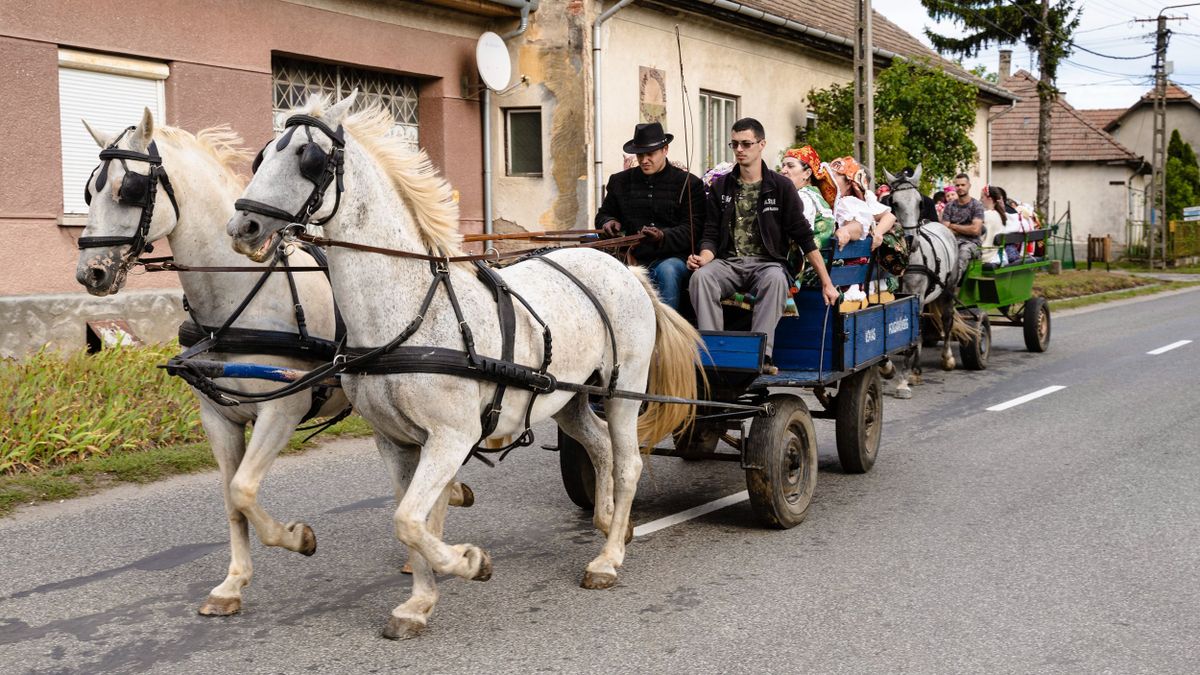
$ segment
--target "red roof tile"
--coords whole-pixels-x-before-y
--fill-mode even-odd
[[[1034,162],[1037,158],[1037,141],[1039,122],[1037,88],[1038,81],[1027,71],[1021,70],[1000,84],[1022,98],[1011,111],[1007,106],[994,108],[996,113],[1007,110],[992,122],[992,161]],[[1138,161],[1139,157],[1067,103],[1063,97],[1059,97],[1051,111],[1052,122],[1051,161]]]
[[[1184,101],[1192,99],[1191,94],[1172,82],[1168,81],[1166,89],[1166,101]],[[1142,96],[1140,100],[1147,101],[1152,101],[1155,97],[1155,90],[1152,88]]]
[[[1114,121],[1127,111],[1127,108],[1104,108],[1102,109],[1077,109],[1076,112],[1083,116],[1086,120],[1098,128],[1103,129],[1110,123]]]

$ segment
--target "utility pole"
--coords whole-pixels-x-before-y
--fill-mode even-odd
[[[1162,267],[1166,268],[1166,182],[1165,178],[1167,141],[1166,128],[1167,50],[1170,32],[1167,28],[1167,20],[1187,20],[1187,16],[1168,17],[1161,12],[1156,18],[1134,20],[1140,23],[1156,22],[1156,42],[1154,71],[1155,85],[1153,105],[1152,175],[1149,199],[1151,226],[1148,245],[1149,267],[1154,268],[1156,242],[1161,250]],[[1163,12],[1173,7],[1164,7]]]
[[[854,116],[855,156],[868,170],[873,184],[876,171],[874,145],[873,64],[872,10],[872,0],[857,0],[857,18],[854,45]]]

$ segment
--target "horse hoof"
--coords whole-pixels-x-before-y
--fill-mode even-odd
[[[426,625],[410,618],[399,618],[390,616],[387,625],[382,632],[382,637],[393,640],[404,640],[414,638],[420,635],[424,630]]]
[[[231,616],[240,612],[241,599],[238,597],[223,597],[215,596],[210,594],[197,612],[203,616]]]
[[[587,571],[581,583],[581,588],[592,590],[597,590],[610,588],[615,585],[617,578],[615,574],[603,572],[597,572]]]
[[[472,489],[466,483],[460,483],[461,493],[461,502],[457,506],[464,508],[468,508],[474,505],[475,501],[475,496]]]
[[[301,531],[301,545],[297,552],[305,556],[311,556],[315,554],[317,547],[317,543],[314,531],[311,527],[305,524],[298,524],[303,528]]]
[[[411,563],[406,561],[406,562],[402,567],[400,571],[402,574],[413,575],[413,569]]]
[[[896,369],[893,363],[889,362],[880,367],[880,376],[885,379],[892,379],[896,373]]]
[[[492,563],[489,555],[481,549],[478,549],[480,556],[480,560],[478,570],[476,574],[470,579],[478,581],[487,581],[491,578],[493,571]]]
[[[898,389],[895,393],[895,397],[899,399],[911,399],[913,395],[911,389]]]
[[[956,363],[953,359],[947,361],[943,361],[942,368],[946,371],[951,371],[955,369]]]
[[[922,375],[918,374],[914,374],[910,379],[910,383],[913,385],[923,385],[923,379]]]

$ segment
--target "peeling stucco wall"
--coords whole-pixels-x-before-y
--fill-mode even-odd
[[[182,292],[177,289],[124,290],[120,294],[104,297],[94,297],[80,293],[48,294],[0,297],[0,343],[0,358],[21,358],[44,346],[52,350],[73,351],[86,347],[86,322],[100,319],[125,319],[139,338],[148,343],[166,342],[175,337],[179,325],[186,317],[182,304]]]
[[[529,29],[509,47],[515,54],[514,82],[524,75],[529,81],[512,92],[496,96],[496,108],[493,112],[494,219],[496,231],[586,228],[590,220],[587,183],[590,135],[589,111],[590,83],[590,28],[596,3],[577,0],[564,2],[543,2],[531,16]],[[540,108],[542,116],[543,177],[506,176],[505,110],[511,108]]]

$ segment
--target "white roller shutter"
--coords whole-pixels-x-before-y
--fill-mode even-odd
[[[83,198],[85,181],[97,165],[99,148],[79,120],[86,119],[98,132],[113,134],[140,121],[144,107],[150,109],[157,123],[161,124],[165,118],[163,80],[166,68],[163,64],[148,64],[145,69],[125,68],[134,75],[115,74],[110,63],[102,69],[87,70],[59,65],[60,124],[62,145],[63,213],[68,214],[84,214],[88,210]],[[85,67],[96,67],[92,64],[79,64]],[[65,62],[60,52],[60,64]],[[127,66],[129,59],[121,59]]]

